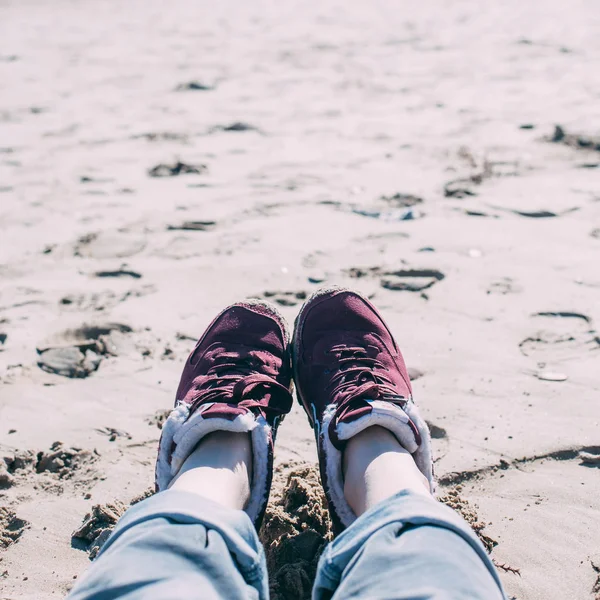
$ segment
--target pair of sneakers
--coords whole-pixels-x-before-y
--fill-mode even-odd
[[[385,322],[371,303],[355,292],[339,288],[320,290],[307,300],[297,318],[292,342],[284,318],[269,303],[253,300],[236,303],[219,314],[202,336],[186,362],[177,392],[175,407],[163,427],[156,468],[157,491],[165,490],[201,439],[213,431],[249,432],[252,440],[253,472],[250,500],[245,510],[258,529],[266,508],[272,479],[274,443],[278,426],[292,407],[292,379],[295,384],[298,399],[315,431],[322,480],[334,529],[339,532],[356,520],[356,516],[345,499],[343,488],[342,455],[346,441],[369,426],[378,425],[391,431],[402,446],[412,454],[418,467],[434,488],[429,430],[413,402],[410,381],[402,355]]]

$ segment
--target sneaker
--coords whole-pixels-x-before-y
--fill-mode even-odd
[[[287,329],[284,321],[275,308],[261,301],[246,301],[232,305],[219,314],[199,340],[185,365],[176,396],[175,407],[163,426],[156,467],[156,490],[161,491],[166,489],[185,461],[203,437],[214,431],[251,432],[253,455],[253,477],[249,504],[245,510],[258,528],[264,514],[271,485],[274,442],[278,426],[292,407],[291,384],[291,367]]]
[[[402,355],[392,335],[379,313],[369,301],[352,291],[336,288],[319,291],[306,301],[297,318],[292,346],[294,377],[298,397],[314,430],[317,441],[321,475],[334,527],[339,533],[357,518],[343,495],[342,453],[347,440],[368,427],[378,425],[391,431],[402,446],[412,454],[418,467],[428,480],[433,494],[434,486],[430,434],[413,401],[410,381]]]

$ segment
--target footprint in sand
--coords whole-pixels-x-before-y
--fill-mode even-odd
[[[41,353],[38,362],[38,366],[43,370],[58,375],[70,378],[85,378],[98,369],[101,361],[101,356],[90,350],[86,350],[85,353],[75,347],[67,348],[50,348]]]
[[[480,188],[485,182],[493,178],[514,177],[521,175],[522,171],[521,161],[510,156],[503,156],[501,152],[491,159],[487,154],[475,152],[467,147],[462,146],[457,153],[458,163],[452,166],[452,170],[457,172],[458,176],[447,182],[443,189],[445,198],[464,199],[478,196]],[[493,216],[476,210],[466,212],[471,216]]]
[[[443,280],[445,275],[438,270],[428,269],[416,270],[418,269],[409,269],[407,270],[402,270],[386,272],[381,280],[381,286],[387,289],[395,291],[405,291],[418,292],[430,288],[439,281]]]
[[[6,548],[19,540],[25,529],[29,527],[29,523],[26,521],[17,517],[14,511],[13,511],[7,507],[2,506],[0,509],[0,548]]]
[[[422,210],[415,208],[423,203],[423,199],[416,195],[404,193],[397,193],[388,196],[383,195],[373,202],[366,204],[350,204],[348,207],[350,211],[356,214],[385,221],[410,221],[425,216]],[[344,204],[340,204],[340,209],[347,209]]]
[[[344,271],[346,275],[353,278],[372,277],[379,277],[381,286],[386,289],[394,291],[402,291],[419,292],[429,288],[446,277],[441,271],[433,269],[413,269],[385,270],[380,267],[370,267],[366,268],[358,267],[353,267]]]
[[[600,350],[600,338],[594,329],[592,321],[589,317],[583,314],[572,312],[540,312],[532,315],[534,322],[539,328],[536,332],[522,341],[519,345],[520,350],[525,356],[535,358],[538,362],[549,363],[570,360],[582,357],[588,352]]]
[[[136,236],[126,231],[109,232],[91,233],[81,237],[75,244],[73,251],[74,256],[97,259],[122,258],[133,256],[143,251],[147,244],[144,238]]]
[[[521,287],[515,283],[513,279],[509,277],[505,277],[493,282],[492,282],[487,290],[487,295],[505,295],[514,293],[518,293],[522,291]]]
[[[118,438],[122,438],[126,440],[131,440],[132,436],[126,431],[111,427],[105,427],[101,428],[96,428],[95,431],[99,434],[107,436],[110,442],[115,442]]]
[[[202,236],[179,235],[170,240],[161,248],[156,249],[153,254],[160,257],[175,260],[183,260],[197,256],[204,255],[211,250],[208,243],[201,243],[200,239]]]
[[[129,350],[131,345],[126,336],[134,331],[127,325],[119,323],[104,323],[100,324],[84,325],[78,328],[67,330],[50,337],[45,343],[38,345],[37,350],[39,355],[38,365],[42,370],[69,378],[85,378],[98,369],[103,357],[114,356]]]
[[[272,302],[274,302],[282,306],[295,306],[304,301],[307,297],[307,293],[304,291],[264,291],[262,297]]]
[[[90,311],[102,311],[110,309],[131,298],[137,298],[142,297],[155,291],[155,287],[151,285],[147,285],[137,289],[133,289],[123,293],[116,293],[109,290],[101,292],[89,294],[70,294],[62,298],[59,302],[61,308],[73,310]]]

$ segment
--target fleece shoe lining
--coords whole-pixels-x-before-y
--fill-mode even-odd
[[[260,514],[268,499],[269,449],[271,428],[263,417],[255,417],[250,411],[231,420],[220,418],[204,418],[202,414],[211,404],[204,405],[189,418],[189,405],[182,403],[171,412],[163,427],[156,468],[156,480],[158,492],[166,489],[179,472],[186,459],[205,436],[214,431],[251,432],[253,455],[253,478],[251,488],[250,501],[245,511],[254,522]]]
[[[432,457],[430,433],[426,423],[421,417],[415,404],[410,399],[404,410],[387,402],[374,400],[369,402],[372,408],[371,413],[348,423],[340,423],[336,426],[339,440],[347,440],[369,427],[378,425],[391,431],[405,449],[412,454],[417,466],[429,481],[432,494],[436,492],[432,468]],[[325,457],[325,470],[327,479],[328,495],[342,524],[347,528],[357,517],[345,499],[342,467],[342,452],[335,447],[328,436],[329,425],[335,414],[336,406],[332,404],[325,409],[321,430],[322,442]],[[421,436],[421,444],[418,446],[412,429],[409,424],[409,419],[415,424]]]

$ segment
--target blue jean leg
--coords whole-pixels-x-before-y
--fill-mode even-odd
[[[313,600],[389,599],[402,600],[501,600],[506,598],[494,567],[485,550],[470,527],[453,510],[434,500],[411,492],[401,492],[374,507],[360,517],[327,547],[320,561],[313,593]]]
[[[229,509],[191,493],[173,490],[167,490],[145,500],[129,509],[119,522],[97,557],[69,595],[68,600],[182,600],[201,599],[205,600],[268,599],[268,586],[264,552],[251,520],[244,512]]]

